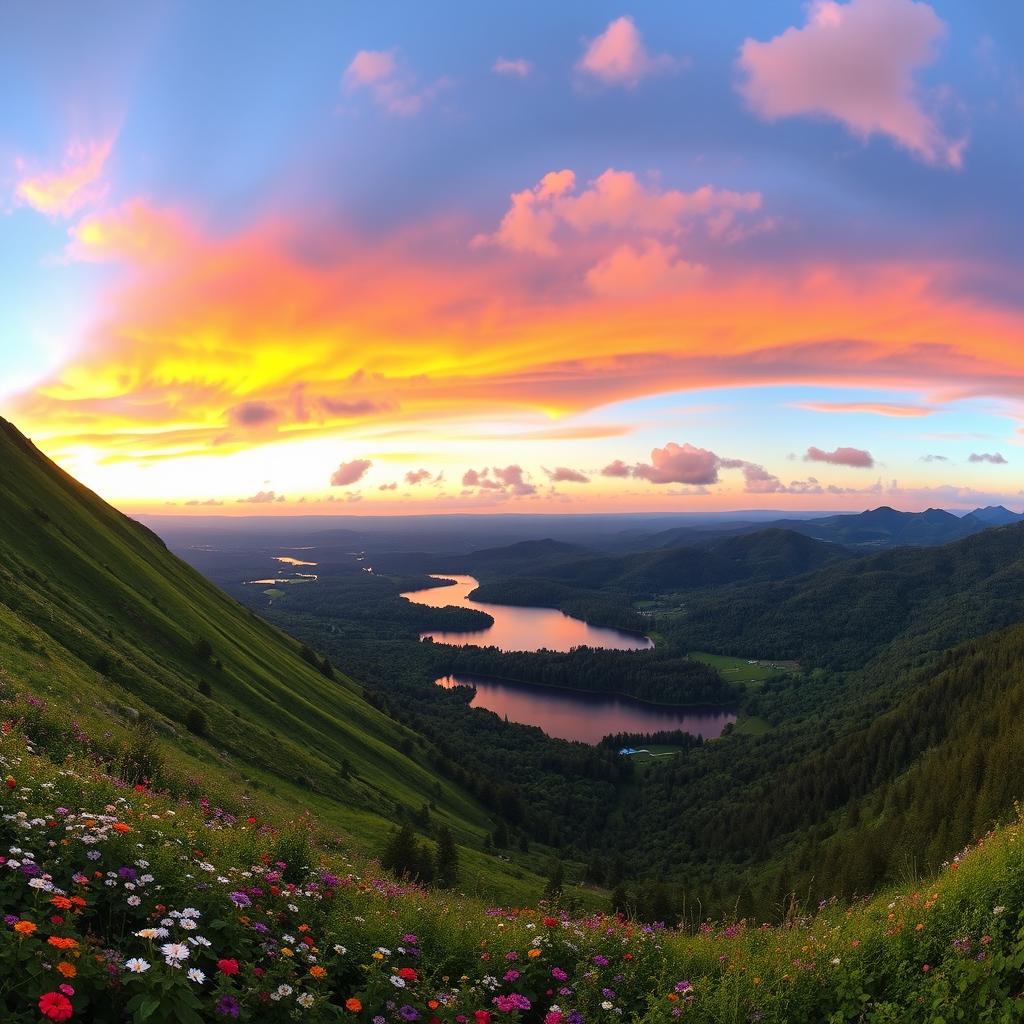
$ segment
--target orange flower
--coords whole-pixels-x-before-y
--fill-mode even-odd
[[[52,905],[59,909],[66,910],[71,909],[73,905],[71,899],[66,896],[60,895],[55,895],[50,901]]]
[[[78,944],[77,940],[71,937],[51,936],[47,941],[50,945],[62,950],[68,950],[77,948]]]
[[[358,999],[353,997],[346,1000],[345,1007],[349,1012],[357,1013],[362,1010],[362,1004]]]
[[[382,953],[375,951],[370,957],[377,960],[381,960],[384,958]]]
[[[66,978],[74,978],[77,974],[77,970],[75,966],[66,961],[62,961],[57,964],[57,970]]]
[[[310,968],[310,975],[315,978],[321,978],[325,977],[327,973],[326,969],[319,965],[315,965]]]
[[[37,926],[32,922],[25,920],[20,920],[12,926],[16,932],[23,936],[30,936],[37,930]]]
[[[112,825],[113,830],[123,834],[131,831],[131,826],[121,822],[117,822]]]
[[[528,958],[534,958],[540,956],[542,952],[539,948],[531,948],[528,952]]]

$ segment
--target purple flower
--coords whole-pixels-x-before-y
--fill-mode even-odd
[[[134,881],[138,878],[138,873],[134,868],[123,866],[118,869],[118,876],[123,879]]]
[[[507,982],[512,982],[516,980],[521,976],[519,971],[511,969],[504,973],[503,979]]]
[[[418,939],[416,935],[410,933],[406,933],[401,937],[401,941],[406,945],[418,943]]]
[[[687,979],[676,983],[674,986],[675,991],[680,993],[688,991],[692,988],[692,984]]]
[[[228,1016],[236,1018],[239,1016],[240,1005],[237,999],[230,995],[225,995],[219,1001],[216,1007],[217,1013],[223,1016]]]
[[[415,1008],[407,1004],[401,1007],[398,1011],[399,1016],[406,1021],[414,1021],[419,1018],[419,1014]]]
[[[251,906],[251,900],[244,892],[236,891],[229,894],[229,899],[236,907],[245,908]]]
[[[567,1024],[584,1024],[584,1018],[582,1013],[577,1010],[571,1010],[567,1016]]]
[[[609,962],[608,958],[603,955],[600,954],[593,956],[592,960],[594,964],[600,967],[608,966]]]
[[[561,967],[556,967],[551,970],[551,974],[554,979],[559,981],[563,981],[567,980],[568,975]]]

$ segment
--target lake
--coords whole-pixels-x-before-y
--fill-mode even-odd
[[[735,713],[719,709],[699,709],[645,703],[629,697],[552,688],[459,673],[435,680],[441,686],[471,685],[477,688],[471,706],[485,708],[518,723],[537,726],[550,736],[594,744],[606,735],[622,732],[646,733],[679,729],[707,739],[718,737],[726,725],[736,720]],[[507,606],[473,601],[468,596],[479,584],[474,577],[462,575],[435,575],[431,578],[455,580],[452,585],[407,592],[401,596],[415,603],[433,607],[457,606],[481,610],[491,615],[495,623],[485,630],[453,632],[431,631],[420,635],[444,644],[494,646],[506,651],[567,650],[581,646],[617,650],[636,650],[654,647],[649,638],[615,629],[594,626],[551,608]]]
[[[726,725],[736,721],[736,713],[720,709],[697,709],[649,704],[622,696],[590,693],[508,682],[467,674],[444,676],[435,683],[448,688],[458,685],[476,686],[476,691],[470,706],[485,708],[518,723],[537,726],[552,737],[595,744],[607,735],[622,732],[645,733],[679,729],[706,739],[718,738]]]
[[[654,647],[653,642],[645,636],[605,627],[597,627],[552,608],[510,606],[472,601],[468,595],[480,585],[474,577],[463,575],[431,575],[436,579],[450,579],[456,582],[452,585],[406,592],[401,595],[412,602],[432,607],[457,606],[487,612],[494,620],[494,624],[484,630],[451,632],[433,631],[423,633],[420,638],[431,637],[435,642],[463,646],[472,645],[493,646],[506,651],[534,651],[542,649],[565,652],[580,646],[618,650],[638,650]]]

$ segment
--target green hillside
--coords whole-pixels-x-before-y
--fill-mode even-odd
[[[167,773],[203,778],[214,789],[259,792],[282,808],[308,807],[357,850],[379,852],[395,822],[430,804],[434,824],[448,824],[463,843],[466,883],[477,878],[488,891],[523,896],[537,892],[543,883],[529,872],[479,853],[480,840],[492,827],[481,805],[429,767],[429,744],[364,700],[361,688],[289,638],[222,593],[169,551],[151,531],[118,512],[56,467],[12,425],[0,419],[0,681],[75,712],[84,734],[109,738],[110,749],[154,728]]]

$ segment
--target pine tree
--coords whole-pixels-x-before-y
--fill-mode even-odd
[[[507,827],[503,820],[499,820],[492,834],[492,839],[494,846],[500,849],[506,849],[509,844],[509,837]]]
[[[439,830],[436,857],[436,866],[435,877],[440,885],[447,888],[451,888],[457,883],[459,868],[457,847],[447,826],[443,824]]]
[[[402,876],[416,873],[419,867],[420,852],[418,843],[411,825],[406,824],[393,832],[381,857],[381,865],[398,876]]]
[[[550,902],[557,903],[562,894],[564,879],[564,874],[562,864],[560,860],[555,860],[549,873],[548,878],[543,893],[543,899]]]

